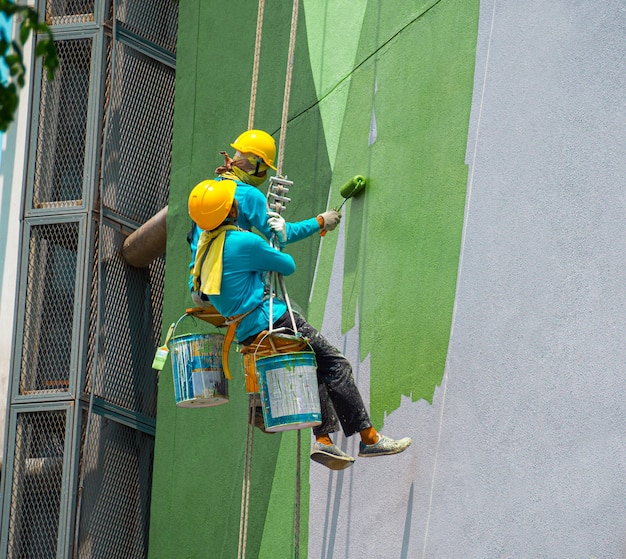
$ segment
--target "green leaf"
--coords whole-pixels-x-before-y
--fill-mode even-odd
[[[19,88],[24,88],[26,69],[23,62],[22,46],[28,41],[30,36],[39,34],[39,39],[36,43],[35,50],[35,57],[43,57],[42,62],[49,80],[54,79],[54,74],[59,65],[58,55],[52,31],[45,22],[39,20],[39,14],[34,8],[8,0],[0,0],[0,12],[9,18],[14,17],[19,17],[19,39],[13,40],[0,30],[0,56],[6,65],[12,80],[7,84],[0,84],[0,130],[4,132],[13,120],[13,115],[17,108]]]
[[[23,22],[20,28],[20,40],[21,44],[23,44],[27,41],[30,34],[31,30],[30,26],[28,26],[27,22]]]
[[[45,55],[48,51],[48,47],[46,43],[46,41],[39,41],[36,46],[35,52],[35,56],[37,57]]]

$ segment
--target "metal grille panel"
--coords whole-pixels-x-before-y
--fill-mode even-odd
[[[74,326],[76,275],[79,226],[77,222],[33,226],[30,231],[27,283],[20,388],[20,394],[28,394],[39,391],[54,392],[65,392],[69,389],[70,367]]]
[[[128,266],[120,255],[119,250],[124,238],[117,228],[105,223],[102,241],[100,289],[105,294],[100,338],[101,348],[95,385],[95,395],[117,406],[154,418],[156,414],[156,375],[151,366],[154,349],[158,343],[160,329],[162,286],[164,266],[162,261],[153,263],[152,267],[139,269]],[[92,372],[87,380],[87,390],[91,391],[93,383]]]
[[[86,22],[90,22],[94,20],[94,0],[47,0],[45,16],[47,25],[57,25]]]
[[[103,196],[104,205],[125,218],[141,224],[146,221],[167,205],[171,157],[171,142],[173,111],[174,80],[175,74],[173,69],[140,53],[121,42],[116,42],[115,72],[111,97],[110,120],[107,124],[107,132],[104,173]]]
[[[116,18],[128,29],[139,36],[171,52],[176,52],[176,47],[178,16],[178,9],[177,2],[170,0],[144,0],[140,2],[133,0],[121,0],[116,6]]]
[[[61,40],[56,42],[60,64],[53,80],[48,80],[47,75],[43,74],[41,95],[33,193],[33,208],[63,207],[81,205],[83,200],[83,185],[91,60],[92,39]]]
[[[11,509],[8,543],[8,559],[55,559],[57,555],[57,545],[59,526],[63,460],[65,441],[65,421],[66,415],[64,411],[32,412],[18,414],[16,435],[15,456],[13,464],[13,485],[11,495]]]
[[[92,413],[90,430],[83,463],[84,479],[78,557],[86,559],[140,559],[147,556],[149,516],[154,439],[150,436],[96,413]],[[83,417],[85,424],[87,411]]]
[[[157,385],[157,377],[150,365],[160,336],[165,260],[163,256],[141,270],[129,266],[119,253],[127,235],[167,205],[174,101],[174,65],[178,4],[176,0],[115,1],[116,25],[111,2],[90,0],[46,0],[46,21],[53,26],[63,25],[56,34],[60,65],[53,80],[38,76],[39,89],[33,86],[35,96],[23,228],[22,268],[16,354],[11,378],[12,394],[8,432],[15,443],[6,454],[10,461],[3,487],[0,554],[11,559],[44,559],[62,557],[139,559],[147,556]]]

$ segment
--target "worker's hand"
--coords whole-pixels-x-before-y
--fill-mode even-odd
[[[320,228],[325,231],[330,231],[334,230],[339,223],[341,218],[341,213],[335,210],[329,210],[318,215],[317,218],[320,224]]]
[[[285,219],[281,215],[276,212],[269,211],[267,214],[269,218],[267,222],[268,227],[276,234],[280,242],[284,243],[287,241],[286,224]]]

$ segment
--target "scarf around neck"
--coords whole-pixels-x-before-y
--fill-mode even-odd
[[[238,230],[238,227],[231,225],[223,225],[212,231],[203,231],[199,239],[196,254],[192,275],[194,288],[206,295],[219,295],[221,291],[221,284],[223,269],[223,253],[226,231],[233,230]]]

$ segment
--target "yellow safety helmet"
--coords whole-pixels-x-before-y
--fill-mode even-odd
[[[230,146],[242,153],[251,153],[261,158],[266,165],[275,170],[274,162],[276,155],[276,147],[274,139],[266,132],[259,130],[248,130],[240,135]]]
[[[236,182],[231,180],[205,180],[196,185],[191,192],[188,201],[188,211],[191,218],[201,229],[209,231],[215,229],[221,225],[230,212],[235,196]]]

